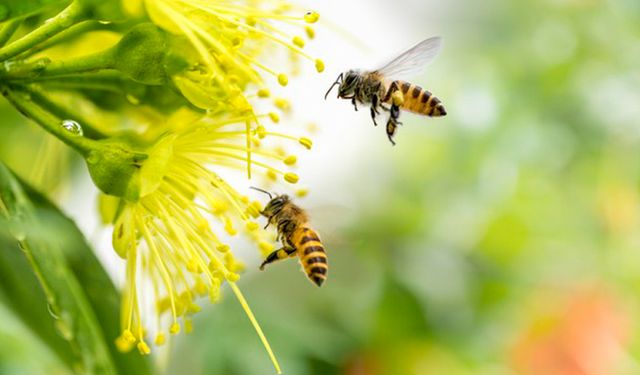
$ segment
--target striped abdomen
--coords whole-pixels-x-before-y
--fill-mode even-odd
[[[292,237],[292,242],[296,249],[301,263],[304,270],[309,279],[314,282],[317,286],[321,286],[327,277],[328,265],[326,253],[317,233],[306,225],[303,225],[295,231]]]
[[[400,90],[403,95],[404,101],[401,107],[403,109],[414,113],[421,114],[433,117],[444,116],[446,115],[446,111],[442,103],[437,97],[427,90],[425,90],[419,86],[405,81],[396,81]]]

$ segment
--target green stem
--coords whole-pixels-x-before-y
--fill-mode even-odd
[[[20,19],[16,19],[6,22],[5,24],[0,31],[0,47],[4,46],[7,42],[10,39],[21,24],[22,20]]]
[[[67,29],[87,16],[87,11],[81,1],[74,0],[70,5],[57,15],[46,22],[28,34],[1,48],[0,49],[0,61],[4,61],[16,56],[24,52],[38,44]]]
[[[33,101],[43,109],[58,118],[67,119],[72,119],[81,124],[85,136],[92,139],[102,139],[108,136],[99,130],[88,121],[81,117],[68,111],[67,109],[52,101],[41,92],[30,87],[24,87],[26,93],[30,96]]]
[[[0,79],[11,80],[42,78],[63,76],[73,74],[109,69],[114,66],[113,49],[107,49],[107,50],[65,61],[58,61],[50,62],[48,58],[39,59],[33,62],[13,61],[8,65],[0,66]]]
[[[19,88],[2,86],[0,90],[10,103],[20,112],[25,116],[34,121],[43,128],[85,157],[87,157],[91,152],[99,147],[99,142],[79,135],[74,134],[65,129],[61,125],[61,120],[57,118],[33,102],[30,94],[20,90]]]
[[[89,74],[67,75],[59,77],[36,77],[33,79],[29,79],[29,82],[36,82],[50,88],[67,90],[72,89],[85,89],[105,91],[116,93],[125,93],[125,83],[118,71],[109,71],[105,70],[94,74]],[[102,73],[108,73],[109,76],[105,75],[103,77]],[[110,76],[113,76],[112,80]]]
[[[38,75],[45,67],[51,63],[48,58],[41,58],[30,62],[21,60],[5,61],[4,64],[0,64],[0,79],[8,79],[15,78],[30,79]]]
[[[145,95],[146,91],[146,87],[123,76],[120,72],[113,70],[103,70],[98,72],[92,73],[75,74],[56,77],[36,77],[27,81],[30,82],[36,82],[42,85],[46,89],[43,91],[54,90],[74,90],[81,89],[96,90],[125,95],[132,95],[136,97],[141,97]],[[15,80],[21,84],[23,80]]]
[[[109,49],[107,50],[65,61],[55,61],[47,65],[42,71],[38,73],[38,77],[53,77],[88,72],[106,69],[112,69],[114,65],[113,49]]]
[[[125,30],[129,23],[121,23],[107,22],[92,20],[86,20],[78,23],[63,31],[44,42],[37,45],[20,55],[20,59],[25,59],[37,53],[52,47],[80,35],[88,32],[105,30],[112,31],[118,31]]]

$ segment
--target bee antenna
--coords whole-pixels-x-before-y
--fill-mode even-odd
[[[273,199],[272,194],[269,192],[265,190],[255,187],[251,186],[250,188],[257,191],[264,193],[268,195],[270,199]]]
[[[336,80],[331,86],[325,95],[324,99],[326,100],[329,94],[336,85],[340,84],[343,79],[343,74],[345,73],[341,73],[337,78]]]

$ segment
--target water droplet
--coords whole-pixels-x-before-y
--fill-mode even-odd
[[[4,69],[6,72],[10,72],[16,68],[19,64],[18,62],[14,61],[5,61],[4,64]]]
[[[81,125],[77,122],[73,120],[66,119],[61,122],[61,126],[67,131],[73,135],[78,136],[83,136],[83,131]]]
[[[74,334],[70,325],[66,323],[63,319],[59,319],[54,322],[54,326],[59,335],[64,339],[68,341],[69,341],[73,340],[74,336]]]
[[[127,94],[126,97],[127,101],[131,104],[136,105],[140,104],[140,99],[130,94]]]
[[[103,20],[99,20],[98,23],[102,25],[109,25],[113,23],[111,21]]]
[[[15,226],[11,228],[10,227],[11,235],[19,242],[18,244],[20,248],[24,251],[26,247],[26,243],[22,243],[26,240],[26,234],[24,228],[24,224],[19,224]],[[16,219],[22,219],[21,217],[16,215]]]

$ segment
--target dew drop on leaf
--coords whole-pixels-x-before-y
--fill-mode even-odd
[[[15,67],[19,65],[19,63],[15,61],[4,61],[3,66],[4,64],[4,70],[9,73],[13,71]],[[1,8],[1,4],[0,6]]]
[[[140,99],[130,94],[127,94],[126,97],[127,100],[130,104],[135,105],[139,105],[140,103]]]
[[[83,136],[83,131],[81,125],[77,122],[76,121],[67,119],[68,120],[63,120],[61,123],[61,127],[73,135],[79,136]]]
[[[74,333],[73,333],[71,325],[70,325],[63,319],[59,319],[54,322],[54,326],[59,335],[65,340],[70,341],[74,339]]]

